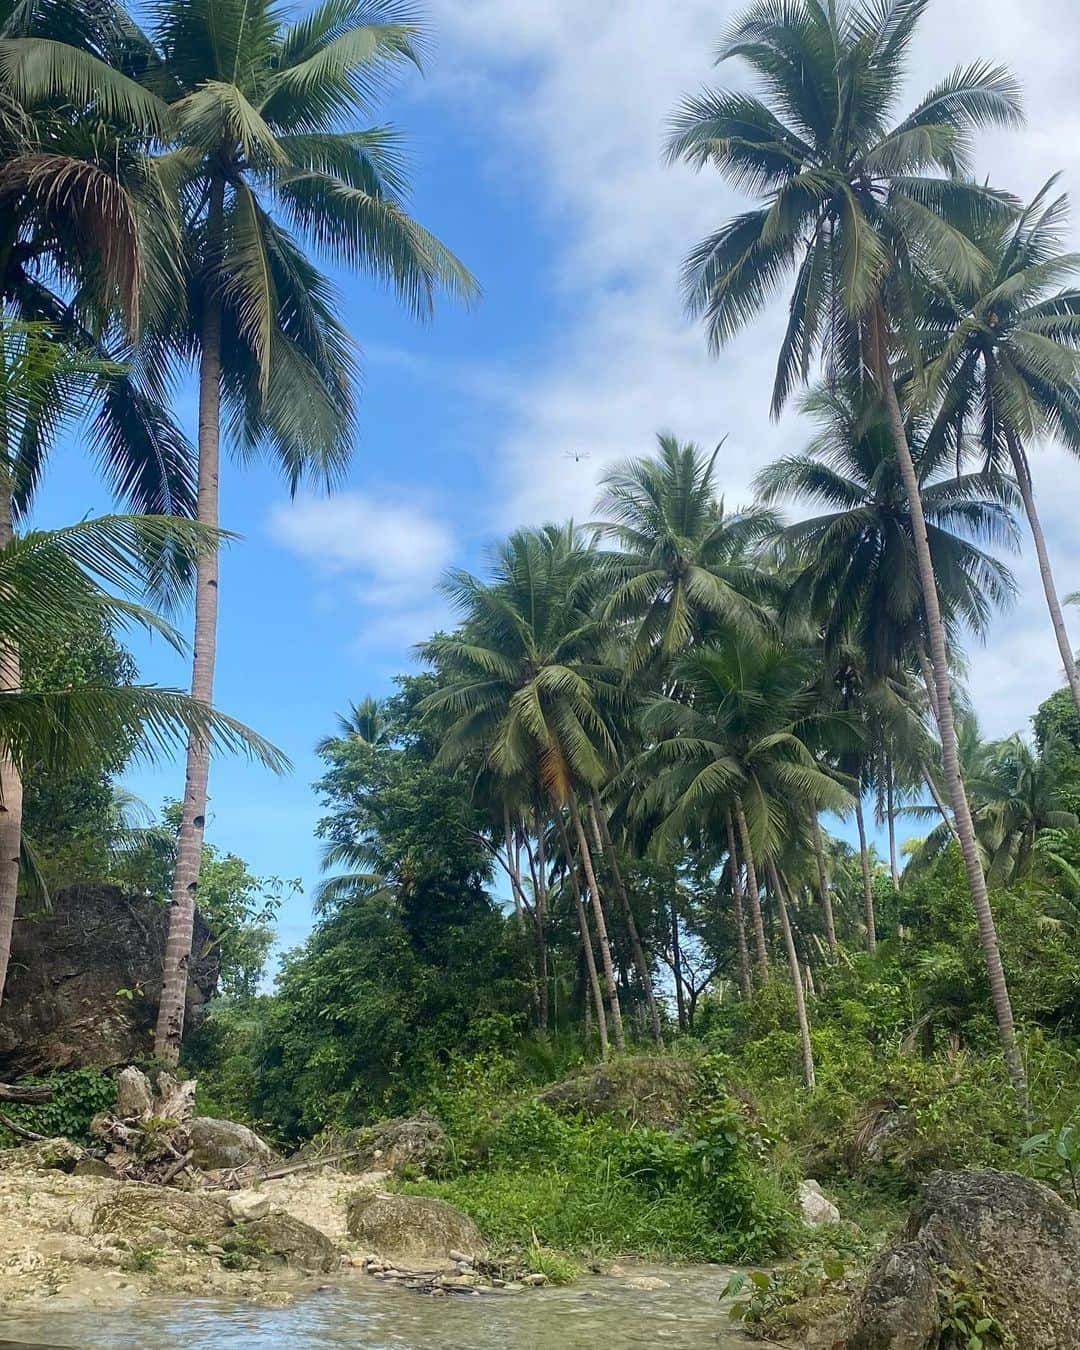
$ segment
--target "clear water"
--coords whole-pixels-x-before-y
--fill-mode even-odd
[[[346,1286],[312,1294],[283,1309],[213,1301],[149,1301],[114,1311],[71,1311],[0,1316],[0,1345],[77,1347],[81,1350],[164,1347],[186,1350],[268,1350],[274,1348],[349,1347],[353,1350],[574,1350],[598,1347],[651,1347],[655,1350],[729,1350],[746,1343],[732,1333],[719,1299],[729,1273],[717,1266],[680,1269],[634,1269],[633,1274],[656,1274],[669,1281],[671,1288],[657,1291],[633,1290],[622,1277],[595,1277],[564,1288],[520,1293],[431,1298],[366,1279],[350,1280]]]

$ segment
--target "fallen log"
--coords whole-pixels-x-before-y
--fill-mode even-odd
[[[25,1086],[11,1085],[0,1083],[0,1101],[14,1102],[32,1104],[38,1104],[50,1101],[54,1094],[54,1090],[46,1085],[29,1085]]]

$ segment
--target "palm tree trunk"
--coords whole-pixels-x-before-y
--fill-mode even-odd
[[[1080,714],[1080,683],[1074,653],[1070,643],[1054,580],[1045,539],[1034,498],[1030,467],[1023,449],[1014,432],[1009,430],[1007,434],[1010,455],[1034,542],[1044,594],[1065,672],[1078,714]]]
[[[688,1030],[688,1021],[682,970],[682,958],[677,906],[673,889],[670,907],[672,954],[672,967],[676,997],[678,1027],[681,1033]]]
[[[741,873],[737,854],[734,824],[729,810],[726,814],[726,822],[730,876],[732,888],[734,917],[739,968],[739,982],[740,996],[745,1000],[752,996],[752,982],[750,961],[745,932],[743,908],[743,893]]]
[[[942,798],[929,766],[923,764],[923,775],[928,789],[938,811],[953,837],[958,838],[955,824],[946,804]]]
[[[889,845],[891,877],[894,891],[898,892],[900,888],[895,835],[895,808],[893,775],[891,762],[887,762],[887,771],[886,793],[886,805]]]
[[[735,798],[735,815],[739,833],[739,839],[747,875],[747,891],[750,904],[757,962],[762,976],[767,979],[769,971],[769,964],[760,899],[759,888],[747,823],[741,799]]]
[[[154,1055],[169,1066],[178,1062],[183,1032],[197,888],[201,866],[206,813],[210,747],[206,735],[192,734],[188,741],[185,787],[172,888],[161,995],[155,1037]],[[199,379],[197,512],[201,524],[217,529],[219,514],[220,401],[221,387],[221,310],[214,273],[222,245],[224,182],[212,182],[208,214],[207,275],[203,280],[204,298]],[[215,668],[219,587],[219,560],[216,545],[200,552],[197,563],[191,695],[196,701],[211,706]]]
[[[872,881],[864,818],[860,796],[857,793],[855,801],[855,809],[860,845],[860,858],[864,897],[865,918],[867,930],[867,947],[870,952],[876,951],[876,927]]]
[[[606,1059],[609,1053],[609,1047],[605,1009],[593,951],[587,916],[582,897],[576,862],[560,811],[556,804],[555,817],[567,865],[572,894],[574,898],[585,963],[600,1039],[602,1057]],[[586,1027],[586,1044],[590,1033]]]
[[[547,881],[544,836],[544,825],[542,817],[537,812],[537,876],[534,876],[534,892],[535,898],[533,911],[535,954],[539,1000],[539,1030],[547,1030],[549,1015],[548,970],[546,937]]]
[[[789,920],[783,887],[775,864],[770,860],[767,864],[770,885],[776,899],[795,998],[796,1009],[806,1086],[813,1091],[815,1085],[815,1071],[803,983],[802,973]]]
[[[597,825],[602,847],[616,890],[630,942],[633,959],[645,995],[653,1040],[658,1048],[663,1048],[663,1035],[650,971],[614,847],[606,814],[598,795],[594,790],[591,807],[594,821]]]
[[[0,746],[0,1002],[3,997],[10,958],[16,909],[20,865],[23,799],[23,781],[18,767],[4,749]],[[19,651],[14,646],[6,645],[0,650],[0,691],[7,693],[17,692],[21,686],[21,665]],[[12,501],[9,487],[5,485],[0,495],[0,549],[7,547],[13,541]],[[6,435],[0,445],[6,444]]]
[[[812,808],[810,812],[813,845],[817,868],[820,898],[826,925],[826,936],[831,956],[835,958],[838,953],[838,947],[831,893],[829,886],[826,862],[817,811]]]
[[[876,351],[876,373],[888,416],[911,515],[915,550],[926,616],[944,772],[962,856],[977,919],[979,936],[1005,1060],[1022,1109],[1029,1113],[1027,1080],[1017,1042],[1009,992],[999,950],[997,933],[975,835],[969,803],[960,772],[945,635],[919,485],[886,352],[888,325],[880,300],[875,305],[873,320]]]
[[[591,898],[609,1003],[610,1016],[617,1050],[621,1053],[625,1050],[625,1040],[614,969],[601,895],[595,876],[591,853],[576,800],[571,794],[569,807],[581,856],[581,860]]]

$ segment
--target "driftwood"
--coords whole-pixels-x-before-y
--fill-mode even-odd
[[[23,1086],[11,1085],[0,1083],[0,1101],[14,1102],[32,1104],[40,1104],[50,1101],[54,1095],[54,1091],[51,1087],[44,1085]]]
[[[96,1115],[90,1125],[91,1132],[110,1146],[105,1161],[117,1176],[129,1180],[167,1184],[173,1181],[190,1165],[192,1158],[190,1124],[194,1108],[195,1081],[178,1081],[165,1071],[159,1072],[155,1085],[140,1070],[129,1066],[118,1075],[117,1100],[114,1110]]]
[[[43,1141],[47,1136],[31,1130],[10,1119],[7,1115],[0,1113],[0,1122],[9,1132],[33,1142]]]

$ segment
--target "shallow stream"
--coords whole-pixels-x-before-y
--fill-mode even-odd
[[[0,1315],[0,1344],[105,1350],[166,1348],[178,1350],[305,1350],[309,1347],[349,1347],[353,1350],[576,1350],[588,1347],[651,1347],[668,1350],[732,1350],[747,1343],[732,1332],[719,1300],[729,1273],[720,1267],[663,1268],[634,1266],[630,1276],[653,1275],[668,1281],[670,1288],[646,1291],[629,1288],[628,1277],[589,1277],[570,1286],[527,1293],[431,1298],[365,1278],[309,1295],[282,1309],[213,1301],[142,1301],[119,1309]]]

